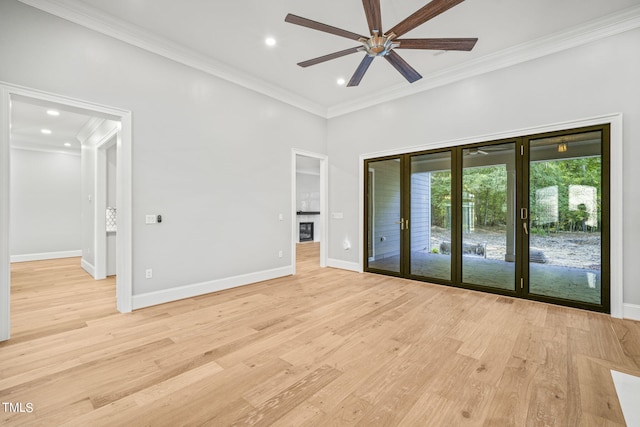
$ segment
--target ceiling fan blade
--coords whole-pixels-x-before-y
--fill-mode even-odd
[[[393,50],[383,57],[390,63],[411,83],[422,78],[423,77]]]
[[[370,34],[373,34],[376,30],[379,34],[383,34],[382,27],[380,5],[380,0],[363,0],[363,5],[365,12],[369,28]]]
[[[464,1],[465,0],[434,0],[429,3],[399,23],[386,33],[390,33],[392,32],[398,37],[421,25],[431,19],[441,14],[451,8]]]
[[[367,55],[365,56],[356,70],[354,74],[349,82],[346,86],[351,87],[358,86],[363,77],[370,65],[374,58],[374,57]]]
[[[439,50],[445,50],[468,51],[472,50],[478,40],[477,38],[425,38],[423,39],[397,39],[393,41],[401,44],[395,48],[402,49],[416,49]]]
[[[302,67],[306,67],[318,64],[327,61],[351,54],[363,50],[362,45],[357,47],[351,48],[326,55],[305,61],[296,64]]]
[[[335,35],[348,38],[354,40],[358,40],[361,38],[368,38],[355,33],[350,32],[345,30],[308,19],[291,14],[287,14],[285,18],[285,22],[286,22],[302,26],[321,31]]]

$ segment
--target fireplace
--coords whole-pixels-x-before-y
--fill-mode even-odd
[[[299,242],[305,242],[314,241],[314,222],[299,222]]]

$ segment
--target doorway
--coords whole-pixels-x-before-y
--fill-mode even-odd
[[[132,285],[131,280],[131,146],[131,112],[25,88],[2,84],[0,88],[0,176],[1,195],[0,200],[0,276],[0,341],[10,339],[10,298],[11,290],[10,267],[11,244],[9,229],[10,195],[10,175],[11,105],[13,101],[27,101],[33,104],[56,107],[65,111],[76,112],[119,122],[121,137],[118,141],[118,174],[117,181],[119,206],[118,219],[120,237],[117,243],[118,251],[118,279],[116,285],[116,308],[121,312],[131,312]]]
[[[610,313],[610,228],[609,125],[600,125],[434,150],[369,159],[365,163],[365,247],[369,250],[363,261],[367,271]]]
[[[296,253],[300,245],[314,245],[318,247],[314,250],[307,248],[314,254],[319,254],[316,264],[325,267],[327,262],[327,212],[328,204],[327,200],[328,174],[327,156],[320,154],[301,150],[292,149],[292,204],[291,215],[292,219],[291,244],[292,271],[295,275],[297,259]],[[308,253],[304,258],[309,259]]]

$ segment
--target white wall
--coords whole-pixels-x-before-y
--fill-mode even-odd
[[[640,305],[640,287],[636,278],[638,274],[635,259],[640,251],[640,228],[636,225],[640,213],[640,200],[637,183],[640,179],[640,169],[636,166],[640,155],[640,56],[637,52],[640,45],[640,29],[625,33],[545,57],[339,117],[330,120],[328,126],[328,154],[331,161],[330,169],[329,200],[331,212],[344,212],[344,219],[330,219],[329,258],[354,263],[359,262],[357,250],[345,251],[340,243],[346,238],[358,242],[359,158],[362,154],[401,148],[411,151],[412,147],[458,139],[504,132],[621,112],[624,116],[624,169],[624,303]],[[371,122],[389,124],[388,126],[370,127]]]
[[[81,247],[80,166],[80,156],[70,154],[27,150],[11,148],[10,221],[10,249],[12,260],[44,259],[69,256],[68,252],[79,252]]]
[[[0,80],[132,111],[133,213],[133,293],[138,295],[259,272],[290,268],[291,229],[291,148],[326,153],[326,120],[251,91],[70,23],[12,0],[0,1],[0,56],[11,59],[0,66]],[[163,224],[145,225],[145,214],[163,214]],[[153,268],[153,279],[145,279],[146,268]],[[284,220],[279,222],[278,213],[284,213]]]

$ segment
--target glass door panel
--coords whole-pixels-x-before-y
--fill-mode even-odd
[[[602,234],[602,131],[597,131],[539,139],[530,141],[529,190],[529,293],[598,305],[602,304]]]
[[[429,154],[411,156],[410,173],[410,274],[416,276],[451,281],[452,216],[452,197],[451,152],[441,152]]]
[[[385,160],[369,161],[366,165],[368,171],[366,187],[367,201],[366,205],[367,211],[367,268],[395,273],[401,272],[401,203],[401,163],[399,157]]]
[[[516,255],[515,246],[516,166],[515,142],[462,149],[462,164],[463,162],[461,219],[462,237],[462,281],[467,284],[476,285],[511,291],[515,291],[515,265]]]

